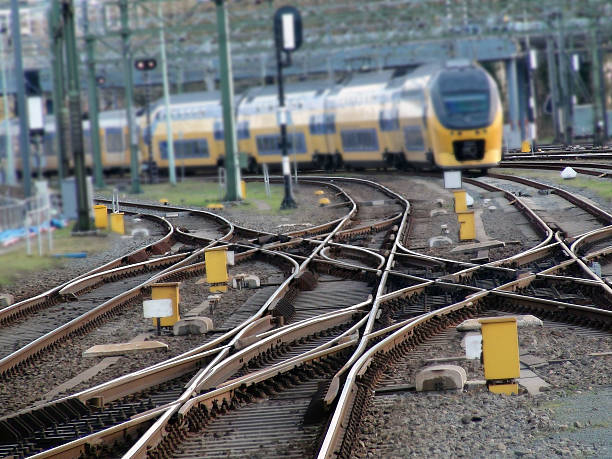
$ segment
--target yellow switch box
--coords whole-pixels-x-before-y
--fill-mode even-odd
[[[517,324],[515,317],[500,317],[492,318],[480,319],[482,336],[482,352],[484,368],[484,375],[486,380],[506,380],[520,377],[520,369]]]
[[[455,210],[456,213],[463,212],[467,210],[466,191],[464,190],[456,190],[454,191],[453,192],[454,196]]]
[[[518,383],[511,383],[509,384],[488,384],[488,388],[490,392],[494,393],[510,395],[513,394],[518,394]]]
[[[241,187],[242,197],[243,199],[247,197],[247,193],[246,182],[245,180],[241,180]]]
[[[227,269],[227,258],[226,247],[209,249],[205,251],[205,261],[207,281],[210,285],[210,292],[223,292],[227,291],[228,274]]]
[[[458,212],[457,215],[458,221],[460,225],[459,236],[459,240],[472,240],[476,238],[475,230],[475,226],[474,211],[471,210],[469,211]]]
[[[531,151],[531,145],[529,141],[530,140],[524,140],[521,145],[521,152],[526,153],[532,152]]]
[[[322,190],[316,190],[314,194],[319,196],[324,194],[324,191]]]
[[[94,218],[95,228],[102,229],[108,229],[108,221],[107,206],[103,205],[94,205]]]
[[[327,198],[320,198],[319,201],[318,200],[320,206],[330,205],[330,200]]]
[[[172,303],[173,315],[168,317],[162,317],[160,322],[161,326],[168,327],[172,326],[180,320],[179,307],[179,290],[180,282],[168,282],[164,283],[158,283],[152,284],[152,300],[161,299],[171,299]],[[153,325],[157,326],[157,320],[156,317],[153,321]]]
[[[118,212],[116,213],[111,213],[110,221],[111,223],[111,231],[112,231],[119,234],[125,234],[124,219],[124,213],[122,212]]]

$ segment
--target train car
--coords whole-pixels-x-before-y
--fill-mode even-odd
[[[270,164],[279,165],[281,161],[280,136],[278,117],[278,98],[276,85],[249,90],[239,102],[237,110],[239,149],[249,157],[249,169],[253,170],[253,165]],[[285,103],[287,114],[288,153],[292,160],[304,167],[313,165],[313,157],[328,149],[326,138],[321,137],[317,128],[316,119],[324,117],[325,109],[324,103],[327,85],[323,82],[286,84],[285,91]]]
[[[102,111],[98,117],[101,157],[104,171],[115,171],[128,169],[130,165],[130,146],[129,142],[127,117],[124,110]],[[91,138],[90,134],[89,121],[84,121],[84,140],[86,155],[91,158]]]
[[[225,152],[224,135],[219,92],[203,92],[201,93],[190,93],[172,96],[170,102],[170,114],[172,126],[175,165],[187,168],[205,168],[216,167],[221,164]],[[158,167],[167,169],[169,161],[165,104],[163,99],[156,102],[151,109],[151,125],[153,158]],[[144,163],[148,160],[148,154],[143,154],[140,159]],[[147,132],[146,126],[142,132]]]
[[[496,84],[483,68],[468,61],[455,61],[442,64],[428,64],[409,71],[403,69],[353,75],[338,84],[322,81],[286,84],[286,106],[288,118],[288,154],[302,167],[333,169],[343,166],[350,168],[393,166],[399,168],[477,169],[485,170],[498,164],[501,159],[502,127],[502,109]],[[225,142],[219,92],[177,94],[171,97],[170,110],[176,166],[187,168],[215,168],[224,163]],[[249,159],[244,165],[253,173],[263,164],[280,165],[281,157],[277,86],[265,86],[246,91],[242,97],[236,96],[236,118],[238,152]],[[103,168],[107,170],[129,168],[130,158],[127,120],[123,110],[100,113],[100,131]],[[151,106],[151,127],[146,126],[146,116],[139,117],[140,162],[145,165],[149,159],[147,136],[151,136],[153,160],[159,168],[168,169],[168,145],[165,106],[162,99]],[[52,152],[54,129],[52,118],[48,116],[42,168],[49,172],[57,169],[57,162]],[[85,120],[84,127],[87,166],[92,164],[88,125]],[[36,172],[38,165],[36,155],[32,155],[32,170]],[[16,124],[11,129],[18,132]]]
[[[333,133],[328,133],[330,149],[328,153],[333,155],[332,165],[338,168],[341,164],[357,167],[373,167],[381,165],[384,149],[381,134],[381,121],[382,107],[386,101],[390,101],[390,93],[386,88],[392,76],[392,70],[378,73],[356,74],[344,83],[335,87],[328,96],[325,104],[327,113],[334,116],[335,128]]]

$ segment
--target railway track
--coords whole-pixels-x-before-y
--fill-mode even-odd
[[[185,208],[122,203],[122,209],[141,214],[146,211],[185,220],[174,222],[174,240],[191,248],[155,278],[180,281],[204,274],[203,248],[223,244],[235,252],[237,264],[256,260],[277,266],[286,274],[283,281],[260,290],[225,318],[221,328],[208,335],[199,346],[167,360],[53,402],[0,419],[0,455],[48,457],[76,457],[84,453],[101,456],[152,457],[281,457],[348,457],[353,446],[363,416],[378,381],[403,358],[412,358],[415,347],[460,321],[494,311],[530,312],[549,321],[579,324],[584,329],[612,330],[612,313],[604,308],[611,298],[606,280],[591,270],[593,260],[608,256],[608,213],[574,197],[571,202],[593,217],[592,227],[562,232],[562,223],[542,214],[537,204],[514,194],[500,184],[507,178],[495,175],[488,183],[470,180],[470,184],[501,193],[528,218],[541,240],[521,252],[483,264],[420,254],[406,247],[414,225],[411,205],[401,195],[378,183],[363,179],[311,177],[307,180],[330,187],[343,196],[347,212],[342,218],[318,226],[281,235],[251,230],[209,217],[216,225],[200,227],[210,213]],[[78,295],[94,293],[100,280],[84,281],[62,287]],[[554,194],[565,199],[562,190]],[[523,182],[521,186],[540,186]]]

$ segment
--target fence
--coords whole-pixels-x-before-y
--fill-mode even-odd
[[[45,186],[39,186],[38,193],[33,197],[21,200],[7,197],[0,197],[0,248],[7,247],[22,240],[26,240],[27,254],[31,255],[31,238],[36,235],[39,255],[43,255],[42,233],[47,233],[47,242],[49,253],[52,249],[53,244],[52,237],[52,227],[51,223],[53,210],[51,204],[51,196]]]

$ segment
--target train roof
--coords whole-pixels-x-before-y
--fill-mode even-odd
[[[176,106],[177,105],[183,105],[200,104],[204,105],[209,104],[221,104],[221,96],[219,91],[200,91],[198,92],[192,92],[170,95],[170,105]],[[153,102],[150,109],[152,114],[157,108],[165,106],[165,99],[162,97]]]
[[[301,82],[287,84],[284,88],[286,97],[310,97],[312,98],[322,96],[326,90],[331,86],[329,82],[324,80],[317,81]],[[268,98],[278,98],[278,89],[276,85],[269,85],[267,86],[261,86],[247,90],[241,102],[247,104],[255,102],[259,99]]]

